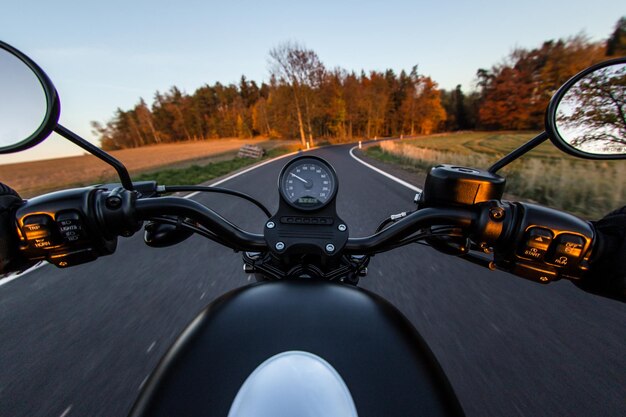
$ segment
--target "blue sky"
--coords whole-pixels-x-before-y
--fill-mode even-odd
[[[351,70],[409,69],[418,63],[420,72],[431,76],[445,89],[461,83],[466,91],[471,88],[476,70],[499,62],[515,47],[535,47],[545,40],[571,36],[583,31],[593,40],[605,39],[611,33],[618,18],[626,14],[625,1],[601,0],[593,1],[569,0],[509,2],[497,1],[341,1],[273,1],[266,4],[256,1],[112,1],[47,1],[4,2],[0,16],[0,39],[20,49],[41,65],[56,85],[62,104],[61,123],[92,141],[96,139],[91,133],[90,120],[107,121],[117,107],[130,108],[143,96],[149,104],[156,90],[164,91],[174,84],[189,93],[206,83],[235,83],[243,73],[251,80],[268,80],[268,50],[284,41],[297,41],[316,51],[327,67],[341,67]],[[24,154],[20,158],[53,157],[60,153],[82,153],[69,145],[55,141]],[[0,163],[14,161],[12,157],[1,156]]]

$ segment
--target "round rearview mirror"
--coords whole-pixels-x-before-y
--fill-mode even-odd
[[[60,108],[57,92],[51,82],[44,72],[29,58],[6,43],[0,42],[0,153],[8,153],[20,151],[34,146],[50,135],[57,124]]]
[[[546,129],[555,145],[570,154],[589,159],[613,159],[626,158],[626,58],[619,58],[595,65],[581,72],[568,81],[553,97],[548,108],[546,123]]]

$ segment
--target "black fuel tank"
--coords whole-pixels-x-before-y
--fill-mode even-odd
[[[130,416],[227,416],[233,401],[244,381],[262,362],[279,353],[293,350],[310,352],[324,359],[336,369],[348,386],[360,417],[423,416],[464,415],[453,391],[435,358],[418,333],[401,313],[382,298],[365,290],[346,285],[308,281],[281,281],[257,284],[237,289],[217,299],[194,320],[163,359],[145,386]]]

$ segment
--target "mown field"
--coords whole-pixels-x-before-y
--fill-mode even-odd
[[[498,173],[507,177],[507,193],[517,198],[542,204],[561,209],[586,218],[597,218],[609,211],[626,204],[626,163],[622,161],[593,161],[578,159],[562,153],[549,142],[543,144]],[[422,171],[438,163],[451,163],[465,166],[487,168],[501,157],[533,137],[533,133],[515,132],[469,132],[465,133],[443,134],[408,140],[383,142],[378,146],[371,147],[366,150],[367,156],[397,164],[407,169],[415,169]]]
[[[243,144],[254,144],[262,147],[272,156],[298,149],[298,141],[223,139],[205,141],[157,145],[109,152],[115,157],[124,163],[135,180],[148,179],[157,179],[163,183],[172,183],[178,180],[182,183],[193,184],[208,180],[257,161],[253,159],[244,159],[236,158],[237,151]],[[91,155],[0,165],[0,180],[19,191],[22,196],[26,198],[46,192],[76,186],[117,181],[116,173],[110,166]]]

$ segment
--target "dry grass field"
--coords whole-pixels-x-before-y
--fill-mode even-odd
[[[507,193],[515,197],[568,211],[574,214],[589,218],[598,218],[609,211],[622,206],[626,201],[626,165],[621,161],[592,161],[579,159],[565,154],[549,143],[545,143],[499,172],[507,177]],[[508,132],[464,132],[449,134],[441,134],[398,142],[382,142],[379,147],[369,147],[367,154],[372,157],[423,171],[439,163],[449,163],[473,167],[487,168],[501,157],[530,139],[533,135],[528,133]]]
[[[29,197],[49,190],[65,188],[78,184],[96,183],[114,180],[116,176],[115,171],[109,165],[90,155],[0,165],[0,180],[18,190],[23,197]],[[293,143],[290,141],[284,141],[257,139],[217,139],[205,141],[158,145],[132,149],[114,151],[110,153],[124,163],[129,170],[131,174],[153,171],[164,167],[175,167],[212,162],[232,158],[243,144],[256,144],[267,150]]]

